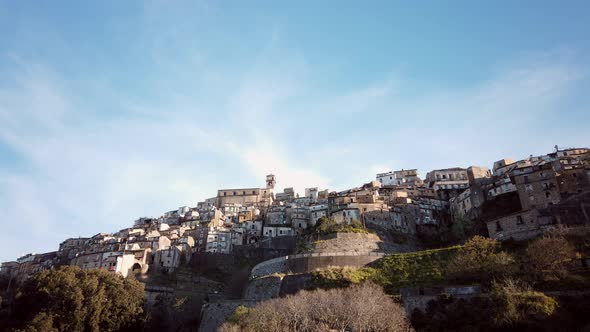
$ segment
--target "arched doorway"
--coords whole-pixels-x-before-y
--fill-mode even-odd
[[[138,274],[141,273],[141,265],[139,263],[135,263],[132,267],[132,271],[134,274]]]

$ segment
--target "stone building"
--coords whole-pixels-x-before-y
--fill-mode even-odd
[[[520,198],[522,209],[526,211],[535,208],[545,208],[550,205],[557,204],[561,198],[557,184],[556,175],[551,163],[545,162],[541,162],[530,166],[520,167],[512,171],[514,182]]]
[[[206,252],[211,253],[218,253],[229,254],[231,251],[231,231],[228,229],[213,229],[208,232],[207,239],[207,243]]]
[[[478,183],[481,183],[483,180],[491,178],[491,172],[488,168],[484,167],[476,166],[471,166],[467,168],[467,171],[469,183],[471,185]]]
[[[364,213],[361,216],[363,224],[369,227],[398,232],[399,233],[408,234],[412,235],[416,233],[416,229],[415,218],[409,218],[403,214],[400,209],[395,209],[392,211],[380,211],[376,210]]]
[[[305,196],[309,198],[313,201],[317,200],[318,198],[318,191],[319,193],[318,187],[313,187],[309,188],[305,188]]]
[[[291,227],[277,226],[264,226],[263,229],[263,236],[266,237],[270,237],[287,236],[291,236],[296,235]]]
[[[300,233],[309,226],[310,220],[310,212],[308,208],[304,207],[298,207],[290,209],[290,222],[295,232]]]
[[[514,160],[507,158],[494,162],[493,169],[493,175],[496,176],[502,176],[507,173],[511,168],[511,166],[514,162]]]
[[[228,189],[224,189],[218,190],[216,203],[216,207],[220,208],[226,204],[239,204],[243,206],[269,206],[272,204],[274,197],[273,192],[275,183],[275,179],[274,175],[267,175],[266,188],[250,188]]]
[[[337,222],[335,223],[342,224],[350,224],[354,220],[360,221],[360,213],[358,208],[356,207],[348,206],[350,207],[343,208],[336,210],[331,213],[331,218]]]
[[[486,224],[489,236],[496,239],[503,240],[511,239],[520,240],[531,238],[540,234],[545,230],[550,228],[555,223],[551,216],[540,212],[540,210],[532,209],[531,210],[521,211],[495,219],[487,221]]]
[[[379,173],[376,174],[376,181],[377,181],[383,186],[393,186],[397,184],[396,178],[395,180],[394,177],[394,172],[390,171],[389,172]]]
[[[484,190],[478,185],[474,185],[460,193],[459,195],[449,200],[450,206],[450,211],[454,219],[459,219],[464,218],[468,220],[472,220],[476,219],[479,215],[478,211],[485,201],[485,197]]]
[[[317,205],[313,205],[309,207],[310,215],[310,226],[312,227],[316,225],[318,220],[323,217],[327,217],[328,215],[328,205],[326,204],[319,204]]]
[[[289,221],[287,215],[287,208],[284,206],[272,206],[268,208],[268,209],[265,215],[265,225],[289,225]]]
[[[422,181],[419,176],[417,169],[410,169],[406,170],[402,169],[403,170],[385,172],[376,174],[376,181],[380,183],[382,187],[383,186],[391,186],[408,185],[412,186],[421,184]]]
[[[281,193],[277,193],[275,197],[276,200],[279,201],[284,202],[288,202],[292,201],[296,198],[296,194],[293,188],[291,187],[287,188],[284,188],[283,192]]]
[[[434,189],[438,198],[447,200],[452,197],[457,196],[460,192],[469,187],[469,182],[468,173],[466,169],[455,167],[457,168],[453,168],[434,170],[428,173],[427,172],[426,181],[430,188]]]

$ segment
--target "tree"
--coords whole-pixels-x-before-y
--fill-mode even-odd
[[[449,265],[449,272],[460,279],[468,279],[491,280],[492,278],[501,276],[510,273],[514,260],[511,255],[500,250],[500,245],[497,240],[493,239],[485,238],[481,236],[475,236],[466,242],[457,255],[454,257]]]
[[[13,317],[26,331],[47,330],[55,329],[61,331],[116,331],[134,326],[140,322],[142,317],[144,297],[143,285],[134,279],[127,279],[104,270],[83,270],[75,266],[65,266],[55,270],[49,270],[41,272],[25,282],[19,290],[14,303]]]
[[[318,221],[316,227],[316,233],[323,234],[328,234],[333,232],[337,229],[338,225],[335,220],[331,219],[327,217],[321,217]]]
[[[493,281],[490,294],[494,304],[493,313],[493,318],[497,325],[506,324],[513,324],[520,323],[540,318],[542,319],[552,315],[558,306],[557,300],[542,293],[534,291],[527,285],[519,281],[511,279],[505,279],[499,282]]]
[[[362,228],[364,228],[362,223],[358,220],[357,219],[353,219],[351,222],[351,226],[354,228],[364,229]]]
[[[366,283],[359,285],[354,285],[345,289],[302,291],[294,295],[262,302],[250,309],[239,307],[231,319],[222,326],[221,331],[264,331],[268,332],[291,331],[326,331],[330,330],[347,331],[410,331],[410,326],[405,316],[404,309],[385,294],[381,288],[373,284]]]
[[[562,278],[566,276],[572,259],[575,257],[576,251],[573,245],[568,242],[563,236],[555,235],[545,235],[529,244],[526,250],[526,256],[529,269],[532,274],[538,278],[547,277],[553,277]]]

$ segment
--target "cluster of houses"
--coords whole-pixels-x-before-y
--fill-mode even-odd
[[[39,271],[66,264],[76,265],[84,269],[104,269],[124,276],[151,271],[173,271],[196,254],[209,253],[230,254],[242,246],[255,246],[273,237],[302,235],[308,228],[314,227],[323,216],[348,225],[356,220],[367,227],[393,232],[412,237],[422,233],[436,234],[438,230],[457,222],[471,222],[485,224],[490,237],[501,239],[524,239],[532,237],[558,224],[590,224],[590,148],[560,149],[556,147],[554,152],[517,161],[503,159],[494,163],[492,170],[476,166],[465,168],[456,167],[429,171],[423,180],[415,168],[376,174],[375,180],[361,186],[338,192],[308,188],[301,196],[291,188],[286,188],[281,192],[275,192],[275,175],[267,175],[265,188],[243,188],[218,190],[217,195],[191,207],[184,206],[155,218],[140,218],[130,227],[114,233],[101,233],[89,238],[71,238],[60,243],[58,251],[42,254],[28,254],[13,262],[2,263],[0,272],[22,280]]]

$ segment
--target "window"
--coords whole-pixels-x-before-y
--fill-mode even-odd
[[[502,231],[502,228],[500,222],[497,221],[496,224],[496,230],[497,232]]]
[[[225,192],[224,191],[223,196],[226,196],[228,194]]]
[[[252,191],[253,196],[255,193],[255,191]]]
[[[577,177],[577,173],[573,173],[573,177]]]
[[[547,190],[548,188],[549,190],[549,184],[547,183],[543,183],[543,189]]]
[[[234,191],[233,194],[234,196],[238,194]]]
[[[243,191],[243,195],[246,195],[246,193],[247,192]]]
[[[443,179],[446,179],[447,177],[446,173],[445,175],[444,173],[442,176]]]
[[[520,215],[516,217],[517,222],[515,222],[519,225],[523,224],[523,222],[522,215],[521,217]]]
[[[550,192],[545,192],[545,194],[546,198],[550,198],[551,194],[550,196]]]
[[[525,175],[523,178],[524,179],[524,183],[528,183],[528,179],[529,181],[528,176]]]

